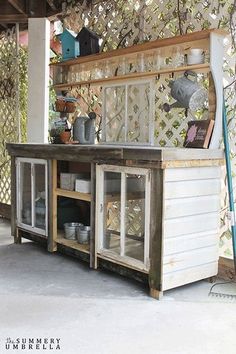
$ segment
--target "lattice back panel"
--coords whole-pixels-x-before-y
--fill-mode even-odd
[[[95,31],[102,39],[102,43],[101,50],[109,50],[132,45],[147,40],[154,40],[158,38],[169,37],[176,35],[208,28],[216,28],[221,27],[231,32],[231,38],[225,48],[224,79],[224,86],[231,82],[235,74],[235,47],[231,44],[236,42],[236,20],[234,0],[223,1],[215,0],[207,1],[193,0],[162,0],[158,1],[154,0],[114,0],[109,2],[93,0],[89,2],[85,1],[80,4],[74,0],[68,0],[64,2],[65,6],[63,15],[65,27],[70,28],[78,32],[84,25]],[[167,146],[166,142],[171,141],[172,145],[176,146],[181,145],[183,139],[184,125],[186,128],[186,119],[183,112],[178,112],[178,118],[176,121],[171,111],[164,121],[157,112],[155,119],[156,136],[155,141],[159,145]],[[236,122],[235,118],[236,108],[236,102],[235,87],[227,91],[228,118],[231,135],[231,148],[233,157],[234,173],[236,176]],[[223,215],[222,220],[223,230],[227,230],[227,220]],[[228,246],[224,246],[226,243],[222,241],[223,247],[229,255]],[[156,96],[156,106],[161,105]],[[164,81],[162,85],[167,85]],[[67,3],[72,6],[67,6]]]
[[[13,28],[1,34],[0,39],[0,127],[1,125],[0,134],[0,203],[10,204],[10,158],[7,153],[6,148],[6,142],[18,142],[17,101],[17,79],[18,61],[16,55],[16,30],[14,26]]]

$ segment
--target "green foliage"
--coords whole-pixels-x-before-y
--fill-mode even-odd
[[[28,88],[28,77],[27,73],[28,61],[28,55],[27,48],[26,48],[22,46],[19,49],[19,108],[20,112],[21,132],[21,138],[22,142],[26,142],[26,134],[27,114],[27,110]]]

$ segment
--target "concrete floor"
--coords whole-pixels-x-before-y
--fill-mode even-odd
[[[0,218],[0,354],[11,353],[41,353],[86,354],[156,354],[160,353],[165,354],[232,354],[236,354],[236,338],[235,334],[236,326],[236,302],[227,298],[212,298],[207,296],[211,286],[208,282],[203,281],[166,292],[162,301],[156,301],[148,296],[148,289],[141,285],[110,273],[89,270],[87,265],[68,257],[58,254],[51,255],[38,245],[27,241],[20,245],[13,244],[8,223]],[[46,343],[40,345],[36,348],[37,337]],[[60,349],[56,349],[55,338],[59,339]],[[50,349],[47,342],[54,339]],[[15,350],[12,343],[7,346],[10,341],[15,341]],[[236,295],[236,288],[234,283],[233,290]],[[34,344],[29,344],[29,340],[34,340]],[[17,348],[17,337],[20,343]]]

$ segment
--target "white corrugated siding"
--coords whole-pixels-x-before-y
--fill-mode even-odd
[[[211,276],[217,274],[219,234],[220,208],[220,192],[221,180],[220,182],[221,171],[221,167],[205,167],[197,168],[178,168],[165,170],[164,199],[164,207],[163,232],[164,236],[163,265],[163,290],[165,290]]]

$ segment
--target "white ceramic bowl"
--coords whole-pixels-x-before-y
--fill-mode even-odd
[[[191,54],[187,55],[187,64],[190,65],[199,64],[204,63],[204,57],[203,53],[202,55],[189,55]]]

